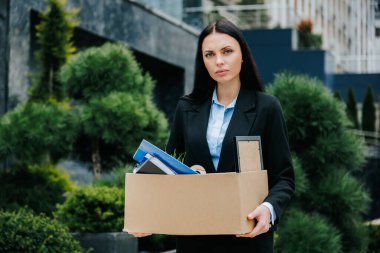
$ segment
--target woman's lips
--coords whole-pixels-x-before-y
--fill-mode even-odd
[[[225,76],[227,74],[228,70],[218,70],[217,72],[216,70],[216,75],[221,76]]]

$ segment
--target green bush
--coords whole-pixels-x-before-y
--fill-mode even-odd
[[[32,163],[38,163],[50,161],[56,161],[68,155],[72,148],[72,144],[77,134],[77,124],[76,117],[70,113],[70,105],[63,103],[32,103],[21,105],[9,112],[0,119],[0,160],[5,159],[7,156],[14,155],[18,162],[25,164]]]
[[[335,99],[336,98],[338,101],[343,102],[343,100],[339,91],[337,90],[336,90],[333,95]]]
[[[102,46],[85,50],[77,54],[68,64],[64,65],[60,72],[60,79],[67,89],[70,98],[74,99],[76,105],[75,110],[81,123],[81,130],[76,142],[75,156],[84,163],[91,163],[95,177],[99,178],[103,168],[109,170],[116,166],[124,165],[132,161],[132,157],[138,145],[144,137],[160,147],[164,146],[168,137],[167,122],[164,114],[158,110],[153,101],[153,82],[149,74],[143,72],[132,53],[125,45],[107,43]]]
[[[294,75],[287,73],[282,73],[277,75],[273,85],[269,87],[268,92],[279,98],[282,105],[288,129],[290,146],[294,153],[300,158],[302,167],[311,179],[316,174],[323,174],[337,168],[343,168],[350,171],[360,169],[364,162],[364,144],[362,140],[347,130],[350,123],[345,112],[343,104],[337,101],[318,79],[311,78],[307,76],[299,75]],[[304,164],[307,160],[307,166]]]
[[[37,252],[46,253],[52,253],[56,252],[63,253],[65,252],[70,253],[82,252],[79,243],[72,238],[67,228],[58,222],[43,215],[36,216],[30,211],[23,209],[21,209],[15,212],[0,211],[0,252],[12,252],[33,253]]]
[[[338,253],[342,252],[341,245],[341,236],[337,229],[322,217],[316,214],[308,214],[294,209],[289,211],[291,214],[282,225],[279,229],[279,236],[276,241],[276,252],[283,253]]]
[[[124,190],[114,187],[86,187],[78,188],[69,194],[65,202],[59,205],[54,215],[60,222],[68,226],[71,232],[119,232],[123,230],[124,210]]]
[[[37,213],[45,213],[50,216],[56,208],[56,203],[62,203],[65,199],[64,194],[72,190],[73,185],[68,176],[63,170],[57,168],[50,164],[44,164],[40,165],[32,165],[12,168],[6,170],[0,174],[0,209],[14,210],[24,206],[28,206]]]
[[[380,225],[368,225],[369,232],[370,236],[369,246],[368,249],[368,253],[376,253],[380,252]]]
[[[303,170],[301,165],[301,161],[295,156],[297,155],[292,155],[293,159],[293,163],[295,176],[295,183],[297,187],[296,186],[295,195],[298,197],[308,192],[309,188],[309,182],[307,176]]]
[[[164,114],[156,109],[153,103],[143,96],[138,96],[123,92],[114,92],[99,99],[92,99],[87,106],[82,109],[80,117],[83,124],[83,133],[91,140],[95,140],[100,139],[100,154],[102,167],[107,168],[112,168],[133,161],[132,158],[138,146],[143,138],[154,141],[157,145],[163,146],[167,138],[167,122]],[[90,152],[80,152],[84,150],[81,145],[77,145],[77,150],[83,160],[90,161],[92,156]],[[85,145],[91,146],[89,140]]]
[[[352,176],[352,172],[356,172],[362,168],[365,150],[364,141],[349,129],[350,123],[347,117],[343,103],[339,102],[325,86],[319,80],[304,76],[300,76],[283,73],[276,76],[274,83],[269,87],[268,92],[277,97],[282,105],[288,128],[290,147],[297,157],[294,162],[296,185],[296,193],[290,205],[308,213],[315,213],[322,217],[337,229],[341,235],[340,246],[343,252],[357,253],[366,251],[368,240],[368,234],[362,223],[362,216],[367,210],[370,199],[359,181]],[[298,244],[297,238],[282,235],[282,231],[292,231],[286,227],[290,224],[286,221],[297,215],[290,210],[280,223],[279,236],[287,240],[289,244],[283,244],[281,249],[285,252],[292,252],[293,248],[289,250],[288,245]],[[299,234],[303,229],[303,234],[308,236],[309,241],[318,240],[319,235],[307,226],[300,228]],[[319,245],[308,245],[300,243],[298,252],[316,250],[320,250]],[[326,229],[326,233],[333,232]],[[322,252],[331,252],[327,249]]]
[[[64,65],[60,72],[60,79],[65,86],[67,90],[69,97],[73,98],[79,101],[89,101],[94,98],[100,98],[112,92],[126,92],[136,94],[142,94],[150,96],[152,94],[153,82],[149,75],[143,73],[133,54],[125,45],[119,44],[107,43],[100,47],[93,47],[80,52],[71,59],[68,64]]]
[[[307,193],[314,196],[309,196],[310,201],[308,207],[328,217],[334,217],[333,221],[338,225],[350,220],[358,214],[365,213],[368,209],[369,196],[364,190],[362,184],[354,177],[348,173],[341,170],[335,170],[326,175],[318,181],[313,183],[313,191]],[[345,212],[336,212],[341,209]],[[337,182],[339,182],[339,187],[336,187]]]
[[[366,131],[370,131],[374,132],[375,131],[376,111],[374,103],[374,98],[373,91],[371,86],[368,86],[365,96],[363,104],[362,113],[362,130]]]
[[[348,117],[352,123],[354,128],[356,129],[360,129],[358,117],[358,113],[356,97],[355,96],[352,86],[349,86],[348,91],[348,98],[346,104],[346,112]]]

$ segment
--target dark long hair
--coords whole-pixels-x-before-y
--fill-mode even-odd
[[[222,19],[218,21],[210,24],[201,32],[198,41],[198,46],[196,54],[194,86],[192,92],[185,97],[199,103],[210,97],[216,85],[216,81],[211,78],[205,66],[202,55],[202,45],[204,40],[207,36],[215,31],[215,32],[227,34],[237,40],[241,49],[243,62],[240,73],[241,87],[252,90],[264,91],[264,87],[261,82],[256,66],[247,43],[241,31],[231,22],[225,19]]]

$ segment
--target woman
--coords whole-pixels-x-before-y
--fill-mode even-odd
[[[294,175],[289,147],[286,127],[279,101],[275,98],[263,93],[264,89],[261,83],[248,46],[241,32],[235,25],[226,20],[221,20],[207,26],[200,34],[196,58],[194,90],[190,94],[180,99],[176,111],[167,149],[169,153],[185,153],[185,163],[190,166],[197,164],[202,165],[208,173],[235,172],[233,137],[238,136],[256,135],[261,136],[264,167],[268,173],[269,193],[264,202],[247,215],[248,219],[256,220],[257,224],[250,233],[237,235],[187,236],[177,236],[177,252],[257,252],[268,253],[273,252],[273,231],[294,191]],[[137,236],[144,236],[148,234],[133,233]]]

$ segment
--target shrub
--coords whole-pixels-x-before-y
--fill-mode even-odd
[[[45,213],[50,216],[56,208],[56,204],[64,202],[64,194],[72,190],[73,186],[66,173],[50,164],[44,164],[42,165],[32,165],[12,168],[7,170],[0,174],[0,208],[12,210],[25,206],[29,207],[37,213]]]
[[[362,215],[367,210],[370,199],[359,181],[351,173],[360,170],[364,162],[364,154],[365,150],[363,140],[348,129],[350,125],[342,103],[335,99],[319,80],[304,76],[299,76],[283,73],[276,76],[274,84],[267,90],[278,98],[282,105],[289,132],[290,147],[299,159],[294,162],[297,189],[300,182],[301,189],[297,190],[291,204],[304,212],[317,213],[318,217],[322,217],[337,229],[341,235],[340,246],[343,252],[366,252],[368,234],[362,223]],[[298,252],[319,252],[320,248],[318,244],[308,245],[298,242],[296,237],[283,236],[281,231],[292,231],[287,227],[291,224],[286,221],[299,214],[290,211],[280,224],[279,237],[287,240],[288,244],[282,244],[284,252],[292,252],[293,248],[289,250],[288,245],[299,244]],[[299,233],[308,234],[308,242],[321,240],[316,232],[309,232],[307,227],[301,227]],[[332,230],[326,228],[325,233],[334,234]],[[333,252],[324,249],[323,252]],[[324,245],[325,248],[331,245]]]
[[[63,253],[65,252],[70,253],[82,252],[79,243],[72,238],[67,228],[58,222],[43,215],[35,215],[30,211],[23,209],[21,209],[16,212],[0,211],[0,252],[17,252],[28,253],[41,252],[52,253],[56,252]]]
[[[107,43],[100,47],[93,47],[80,52],[71,59],[68,64],[64,65],[60,72],[60,79],[64,84],[67,90],[69,97],[79,101],[87,102],[94,98],[100,98],[112,92],[126,92],[140,95],[143,94],[150,96],[152,94],[153,82],[149,75],[143,73],[133,54],[125,45],[119,44]]]
[[[81,121],[81,132],[78,138],[75,153],[80,160],[92,164],[95,177],[99,177],[103,168],[109,169],[132,161],[132,155],[143,138],[147,139],[159,146],[164,146],[168,135],[167,126],[167,121],[163,113],[159,111],[153,101],[153,82],[149,74],[143,72],[132,53],[125,45],[107,43],[100,47],[87,49],[79,53],[67,64],[60,70],[60,79],[67,89],[69,96],[76,101],[76,110]]]
[[[339,91],[337,89],[334,93],[334,97],[339,101],[342,102],[343,100],[341,96]]]
[[[298,197],[308,192],[309,188],[309,181],[307,177],[307,176],[303,170],[301,165],[301,161],[295,156],[297,155],[292,155],[293,159],[293,163],[295,176],[295,181],[297,188],[296,186],[295,195]]]
[[[21,105],[9,112],[0,119],[0,159],[4,159],[10,155],[14,155],[18,160],[18,162],[25,164],[46,162],[51,160],[56,161],[63,157],[67,156],[71,150],[73,142],[77,133],[77,123],[76,119],[70,112],[70,105],[62,103],[29,103],[31,104]]]
[[[68,226],[71,232],[119,232],[123,229],[124,207],[124,190],[114,187],[86,187],[78,188],[69,194],[66,200],[63,204],[58,205],[57,210],[54,215],[60,222]]]
[[[341,236],[337,229],[328,222],[327,220],[320,216],[315,214],[313,215],[304,213],[293,209],[294,210],[289,210],[291,214],[279,229],[279,236],[276,241],[276,252],[283,253],[323,253],[327,252],[332,253],[338,253],[342,252],[341,245]]]
[[[370,236],[369,246],[368,249],[368,253],[376,253],[380,252],[380,225],[368,225],[369,232]]]
[[[348,116],[348,117],[352,123],[354,128],[357,129],[359,129],[358,113],[357,106],[356,98],[352,87],[350,86],[348,89],[348,98],[346,104],[346,112]]]
[[[82,109],[80,117],[83,127],[83,133],[89,140],[77,146],[77,151],[81,159],[87,161],[91,161],[92,153],[94,153],[94,149],[89,150],[82,146],[93,147],[89,144],[97,140],[99,145],[99,152],[101,159],[101,164],[103,168],[112,168],[133,161],[132,156],[143,138],[154,141],[157,145],[163,145],[167,137],[167,122],[163,113],[157,110],[152,102],[142,96],[138,96],[123,92],[114,92],[102,98],[98,99],[92,99],[87,106]]]
[[[363,104],[362,113],[362,130],[366,131],[370,131],[374,132],[375,131],[376,111],[374,103],[374,98],[373,92],[371,86],[368,86],[364,100]]]

